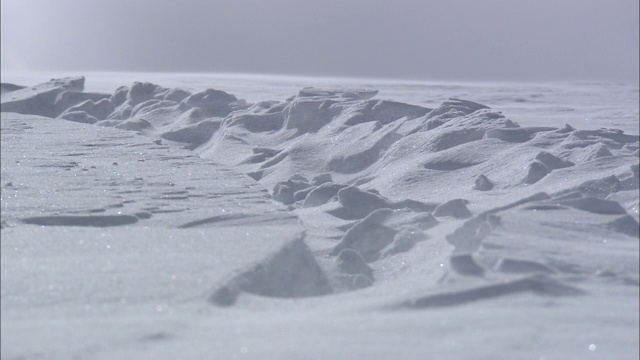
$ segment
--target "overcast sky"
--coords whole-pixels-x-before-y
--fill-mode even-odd
[[[1,0],[1,71],[24,70],[79,70],[219,72],[394,78],[421,80],[487,80],[494,81],[601,80],[639,83],[639,0],[313,0]]]

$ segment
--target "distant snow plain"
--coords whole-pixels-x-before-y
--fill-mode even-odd
[[[568,359],[636,359],[639,351],[638,128],[638,85],[602,83],[464,83],[206,74],[86,73],[85,78],[33,73],[2,75],[2,357],[7,359],[262,358]]]

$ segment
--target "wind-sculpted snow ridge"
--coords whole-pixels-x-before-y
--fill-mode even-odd
[[[288,99],[247,103],[224,91],[211,89],[197,93],[140,82],[118,88],[113,94],[83,93],[84,78],[66,78],[31,87],[2,83],[2,350],[11,358],[53,357],[60,358],[207,358],[213,353],[228,358],[257,354],[261,357],[344,357],[345,353],[371,354],[392,353],[403,358],[422,358],[438,347],[445,358],[580,358],[592,353],[607,358],[637,357],[639,262],[639,137],[614,129],[580,130],[568,125],[557,127],[522,126],[487,106],[463,99],[448,99],[434,109],[378,98],[376,89],[304,89]],[[388,344],[371,345],[389,333]]]
[[[522,273],[545,273],[554,289],[569,288],[565,275],[590,276],[606,267],[619,267],[618,277],[637,279],[633,262],[638,253],[620,263],[603,259],[602,264],[581,268],[582,255],[525,256],[526,248],[539,248],[541,235],[550,248],[556,246],[553,234],[533,229],[520,239],[503,244],[500,235],[505,228],[523,226],[539,218],[538,227],[563,227],[563,234],[574,233],[595,242],[602,235],[624,244],[632,243],[638,227],[638,137],[615,129],[577,130],[572,127],[524,127],[484,105],[461,99],[449,99],[434,109],[375,98],[377,91],[369,89],[340,90],[306,88],[284,101],[266,101],[250,104],[223,91],[210,89],[196,94],[138,81],[129,87],[120,87],[111,95],[82,93],[84,78],[57,79],[31,88],[3,84],[2,112],[21,112],[134,131],[151,137],[178,142],[202,156],[246,174],[270,190],[273,198],[287,206],[306,226],[313,251],[335,257],[335,264],[324,265],[334,285],[350,289],[368,287],[381,263],[411,252],[426,239],[447,240],[453,247],[447,273],[441,283],[467,281],[472,283],[500,278],[507,282],[494,289],[489,284],[487,290],[464,290],[459,296],[477,299],[526,291],[545,295],[548,282],[543,278],[512,279]],[[226,214],[182,223],[182,228],[210,225],[234,224],[235,216]],[[24,221],[43,224],[74,224],[75,218],[32,218]],[[252,280],[241,276],[230,289],[252,288]],[[417,301],[424,307],[449,301],[449,296]],[[235,293],[229,289],[229,294],[212,297],[214,303],[232,302]],[[344,270],[367,265],[373,272]],[[553,293],[580,293],[578,289]],[[451,303],[465,303],[452,298]]]

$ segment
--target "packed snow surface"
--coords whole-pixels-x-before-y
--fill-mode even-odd
[[[424,359],[565,358],[636,359],[639,351],[639,152],[637,86],[588,85],[603,92],[603,99],[623,97],[637,102],[620,101],[607,110],[584,105],[599,96],[588,94],[554,111],[521,105],[554,96],[534,91],[496,97],[498,85],[491,85],[497,109],[462,97],[469,88],[438,86],[441,102],[421,101],[411,86],[380,84],[380,91],[369,86],[300,87],[292,97],[253,99],[257,92],[244,92],[249,101],[219,89],[163,86],[143,81],[115,88],[111,93],[84,90],[84,77],[70,77],[31,86],[2,83],[2,291],[2,356],[7,359],[228,358],[409,358]],[[593,117],[583,128],[545,117],[532,122],[526,115],[574,111],[572,105]],[[282,88],[262,79],[267,94],[276,95]],[[509,109],[527,119],[521,123],[503,114]],[[380,96],[386,91],[394,93],[393,100]]]

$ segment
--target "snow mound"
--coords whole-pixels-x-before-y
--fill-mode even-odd
[[[485,269],[477,263],[474,259],[471,254],[465,254],[461,255],[457,255],[453,256],[449,259],[451,269],[457,273],[464,275],[479,276],[483,276],[485,272]]]
[[[99,120],[93,116],[84,111],[66,111],[59,117],[62,119],[71,121],[76,122],[88,124],[96,124]]]
[[[187,126],[179,129],[165,132],[161,134],[162,138],[169,140],[188,144],[187,148],[195,148],[208,141],[211,137],[220,127],[220,121],[212,120],[205,120],[193,125]]]
[[[373,279],[373,273],[372,269],[368,266],[362,257],[359,253],[351,249],[343,249],[338,255],[336,260],[338,264],[339,269],[344,273],[352,275],[362,275],[367,277]]]
[[[482,191],[488,191],[492,189],[494,185],[488,177],[483,174],[479,174],[474,181],[474,189]]]
[[[10,85],[9,87],[15,90],[2,94],[2,112],[12,112],[24,114],[30,114],[51,117],[55,117],[59,114],[55,111],[64,105],[55,106],[56,100],[60,94],[66,91],[73,92],[83,92],[85,77],[68,77],[70,78],[52,79],[51,81],[31,87],[26,87],[18,89]],[[68,106],[75,105],[70,103],[63,104]]]
[[[437,221],[429,213],[417,213],[411,210],[394,210],[385,208],[375,210],[363,219],[357,222],[346,231],[339,244],[335,246],[330,254],[335,256],[345,249],[350,249],[355,251],[361,255],[365,261],[370,262],[378,260],[384,250],[391,245],[398,251],[398,245],[393,245],[396,240],[396,235],[402,230],[407,228],[418,227],[419,230],[425,230],[436,225]]]
[[[23,89],[27,86],[18,85],[9,83],[2,83],[0,86],[0,91],[2,94],[15,91],[18,90]]]
[[[463,199],[454,199],[446,202],[437,206],[432,214],[437,217],[449,216],[460,219],[468,218],[472,216],[471,212],[470,212],[466,206],[469,202]]]
[[[115,128],[132,131],[140,131],[148,129],[153,128],[153,125],[149,122],[143,119],[132,119],[121,122],[118,122],[115,126],[110,123],[109,120],[105,121],[104,126],[114,126]],[[103,124],[98,124],[101,125]]]
[[[348,186],[342,184],[338,184],[331,182],[327,182],[313,188],[309,191],[304,200],[303,207],[314,207],[326,204],[330,200],[336,196],[337,196],[339,191],[343,189]]]
[[[224,117],[235,109],[242,108],[242,105],[237,103],[238,100],[235,96],[220,90],[210,89],[189,96],[180,102],[179,109],[182,111],[186,111],[193,108],[198,108],[202,110],[207,117]]]
[[[386,208],[392,208],[391,204],[388,200],[377,194],[372,192],[362,190],[354,186],[349,186],[339,190],[337,196],[341,207],[332,212],[332,214],[344,219],[362,219],[376,210]]]
[[[301,236],[297,240],[283,247],[275,254],[229,280],[218,288],[214,290],[209,299],[212,303],[222,306],[228,306],[233,304],[239,295],[243,292],[270,297],[291,298],[326,295],[333,292],[325,275],[318,265]]]

